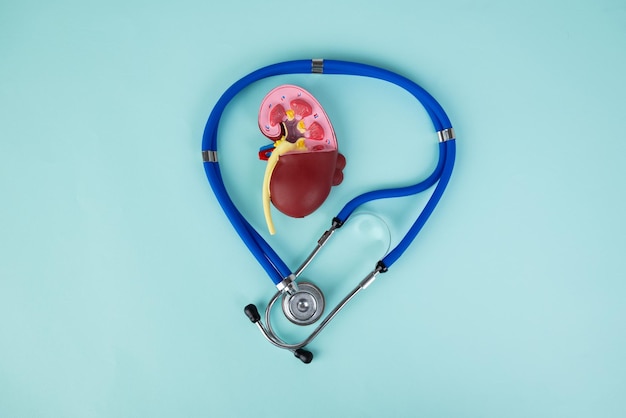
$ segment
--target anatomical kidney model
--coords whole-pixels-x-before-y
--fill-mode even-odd
[[[343,179],[342,171],[346,163],[345,157],[338,152],[337,141],[331,123],[318,101],[308,91],[293,85],[282,85],[269,92],[262,102],[259,113],[259,127],[262,133],[275,143],[262,147],[259,153],[260,158],[267,161],[263,184],[263,205],[265,217],[270,233],[275,233],[270,210],[270,201],[279,210],[286,215],[299,218],[308,215],[320,207],[328,196],[332,187],[340,184]]]

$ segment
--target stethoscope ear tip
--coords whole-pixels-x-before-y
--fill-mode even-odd
[[[252,323],[256,323],[260,321],[261,318],[257,308],[254,304],[249,304],[244,308],[244,312],[248,318],[249,318]]]
[[[308,364],[313,360],[313,353],[304,349],[300,348],[301,349],[296,349],[294,352],[294,356],[303,362],[303,363]]]

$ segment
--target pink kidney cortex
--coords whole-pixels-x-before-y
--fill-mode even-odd
[[[261,132],[275,143],[275,149],[259,152],[262,159],[269,159],[265,177],[269,179],[268,189],[272,204],[283,213],[293,217],[303,217],[313,212],[324,202],[333,186],[340,184],[343,179],[342,171],[345,166],[345,158],[338,151],[335,133],[328,117],[318,101],[306,90],[294,85],[284,85],[271,90],[263,100],[260,108],[258,121]]]

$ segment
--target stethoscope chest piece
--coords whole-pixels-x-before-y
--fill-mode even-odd
[[[282,308],[285,315],[292,323],[299,325],[308,325],[317,321],[321,316],[324,310],[325,304],[325,300],[323,295],[319,288],[309,282],[298,283],[298,290],[292,294],[284,293],[282,300]]]

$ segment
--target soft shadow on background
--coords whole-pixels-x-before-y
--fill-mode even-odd
[[[620,1],[532,1],[513,3],[489,1],[283,2],[83,2],[62,0],[57,2],[3,2],[0,11],[0,417],[330,416],[345,417],[416,416],[439,417],[622,417],[626,415],[625,300],[626,205],[624,197],[626,139],[621,130],[626,92],[626,4]],[[450,186],[435,213],[407,254],[376,282],[310,346],[317,358],[308,367],[263,341],[241,311],[248,302],[264,305],[274,289],[226,220],[208,186],[201,164],[200,142],[207,116],[223,91],[236,80],[259,67],[279,61],[315,57],[354,60],[389,68],[419,83],[438,99],[452,120],[458,136],[458,160]],[[313,216],[299,221],[276,215],[278,234],[270,243],[295,268],[347,199],[374,186],[406,184],[427,174],[435,160],[435,137],[420,106],[400,89],[373,80],[325,76],[288,76],[259,82],[237,97],[225,114],[220,133],[225,175],[236,202],[265,235],[259,200],[263,166],[254,155],[265,142],[256,125],[256,112],[263,95],[280,83],[298,83],[318,97],[333,120],[342,152],[347,155],[346,181]],[[333,289],[349,287],[372,268],[382,247],[366,244],[372,233],[355,226],[330,245],[306,274]],[[424,201],[423,197],[369,205],[364,211],[377,214],[391,229],[393,246]]]

